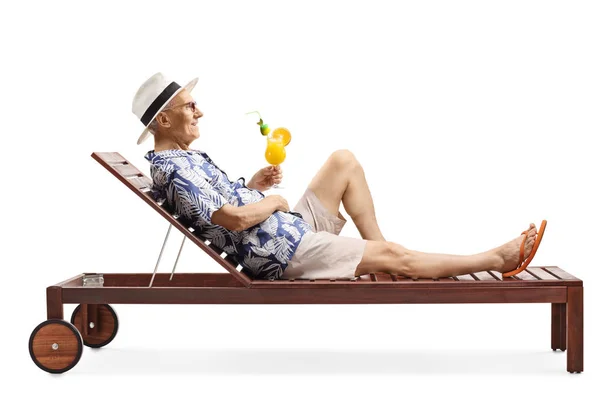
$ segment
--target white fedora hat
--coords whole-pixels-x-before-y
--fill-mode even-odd
[[[137,142],[138,145],[147,139],[152,132],[147,127],[169,102],[174,97],[183,89],[191,91],[199,80],[195,78],[186,85],[182,87],[174,81],[168,79],[160,72],[154,75],[141,85],[134,97],[132,105],[132,111],[146,127],[140,136]]]

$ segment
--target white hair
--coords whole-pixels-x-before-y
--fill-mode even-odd
[[[156,118],[154,118],[147,127],[154,135],[157,133],[158,128],[158,124],[156,120]],[[172,107],[175,99],[175,97],[168,102],[164,108],[164,109]]]

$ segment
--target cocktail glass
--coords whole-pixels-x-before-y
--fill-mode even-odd
[[[267,137],[267,147],[265,153],[265,158],[267,162],[271,165],[276,166],[280,165],[284,161],[286,157],[285,144],[284,137],[280,135],[273,135],[271,132]],[[278,184],[274,184],[271,188],[285,188]]]

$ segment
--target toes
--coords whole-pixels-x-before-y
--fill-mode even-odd
[[[527,232],[527,235],[531,234],[531,232],[536,230],[535,228],[535,224],[531,223],[530,224],[528,228],[525,232]]]

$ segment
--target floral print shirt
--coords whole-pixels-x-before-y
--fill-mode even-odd
[[[296,250],[304,234],[313,229],[298,213],[277,211],[264,221],[243,231],[232,231],[211,222],[212,214],[226,204],[241,206],[258,202],[265,198],[262,192],[246,187],[244,177],[234,182],[230,181],[226,173],[216,166],[206,153],[198,150],[177,150],[150,151],[144,156],[150,163],[150,171],[153,182],[152,195],[157,202],[166,202],[167,208],[194,229],[196,234],[204,240],[208,240],[226,253],[233,256],[244,268],[244,272],[254,279],[279,279]]]

